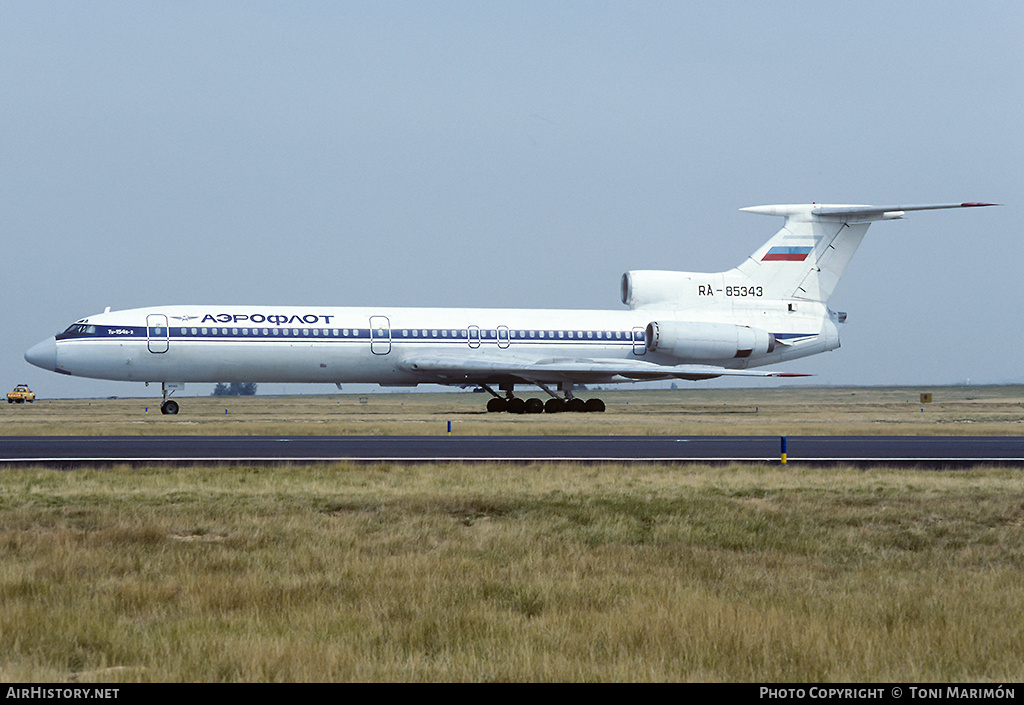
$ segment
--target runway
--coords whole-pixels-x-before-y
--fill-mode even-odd
[[[689,437],[613,436],[367,436],[308,437],[208,436],[124,436],[112,437],[0,437],[0,464],[42,464],[68,467],[117,464],[202,463],[298,463],[344,461],[373,462],[531,462],[548,461],[593,462],[782,462],[783,438],[772,436],[711,436]],[[981,463],[1024,467],[1024,437],[795,436],[784,439],[787,463],[848,463],[862,465],[892,464],[944,468],[961,467]]]

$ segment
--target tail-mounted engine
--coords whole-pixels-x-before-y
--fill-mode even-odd
[[[649,270],[640,270],[623,273],[621,280],[620,293],[622,302],[633,309],[660,304],[668,304],[679,301],[683,297],[685,292],[691,291],[692,273],[684,272]]]
[[[653,321],[646,326],[646,347],[649,352],[663,354],[687,361],[721,360],[733,358],[743,358],[771,353],[775,348],[776,342],[774,334],[760,329],[721,323],[667,321],[663,322]]]

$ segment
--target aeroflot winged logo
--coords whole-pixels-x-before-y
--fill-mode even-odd
[[[812,250],[812,246],[774,246],[763,256],[762,261],[804,261],[808,256]]]

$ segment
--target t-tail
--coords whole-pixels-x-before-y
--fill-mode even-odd
[[[736,268],[725,272],[706,274],[688,272],[636,271],[625,273],[622,283],[622,301],[632,308],[659,308],[688,309],[729,301],[812,301],[826,305],[871,223],[875,221],[898,219],[912,211],[989,206],[997,204],[968,202],[952,204],[889,206],[814,204],[756,206],[740,209],[746,212],[786,217],[785,224],[776,234]]]

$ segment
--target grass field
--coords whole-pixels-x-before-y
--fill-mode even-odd
[[[0,405],[0,435],[431,435],[446,433],[448,421],[460,435],[1024,435],[1024,385],[926,388],[809,388],[606,391],[583,394],[604,398],[609,409],[603,414],[547,414],[533,415],[489,414],[484,411],[487,394],[391,394],[272,397],[203,397],[179,399],[183,408],[178,416],[160,415],[158,399],[68,400],[40,400],[34,404]],[[932,403],[920,403],[921,392],[932,393]]]
[[[244,681],[680,681],[1019,682],[1024,676],[1024,496],[1019,470],[991,469],[951,472],[785,468],[779,466],[491,465],[354,465],[340,464],[270,468],[113,469],[66,472],[35,468],[5,469],[0,499],[0,679],[7,682]]]
[[[63,472],[41,467],[4,467],[0,481],[0,680],[7,682],[260,681],[508,681],[1019,682],[1024,676],[1024,483],[1019,469],[978,468],[958,471],[679,464],[331,464],[322,465],[109,468]],[[186,399],[179,417],[161,417],[153,400],[55,400],[0,408],[0,436],[84,434],[444,434],[448,419],[461,434],[855,434],[1022,435],[1022,386],[929,389],[822,389],[602,392],[608,413],[523,416],[484,413],[479,394]]]

